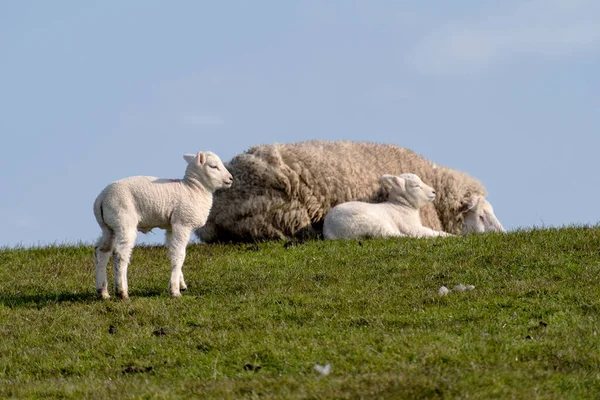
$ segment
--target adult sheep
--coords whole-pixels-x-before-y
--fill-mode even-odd
[[[473,228],[463,224],[465,213],[476,210],[475,205],[485,202],[486,190],[480,182],[465,173],[448,168],[439,166],[408,149],[394,145],[344,141],[314,141],[256,146],[236,156],[226,165],[234,176],[235,184],[231,190],[216,194],[213,208],[205,226],[196,233],[203,242],[253,241],[271,239],[287,239],[295,237],[313,238],[320,234],[325,215],[334,206],[347,201],[382,202],[387,198],[387,190],[380,185],[379,178],[384,174],[414,173],[434,187],[437,193],[435,201],[419,210],[423,225],[435,230],[455,234],[466,233]],[[491,213],[484,227],[486,231],[503,231],[495,216]]]
[[[122,299],[128,298],[127,270],[138,231],[146,233],[154,228],[165,228],[168,254],[171,260],[171,275],[169,286],[171,296],[176,297],[181,295],[180,291],[186,289],[182,268],[186,253],[186,247],[192,232],[205,224],[213,201],[213,193],[218,189],[231,187],[233,178],[216,154],[209,152],[200,152],[195,155],[188,154],[184,155],[187,166],[183,179],[163,179],[146,176],[136,176],[123,179],[110,184],[99,194],[94,203],[94,212],[96,219],[102,230],[102,236],[95,247],[94,256],[96,276],[96,291],[103,300],[109,298],[106,269],[110,257],[114,254],[114,275],[116,295]]]

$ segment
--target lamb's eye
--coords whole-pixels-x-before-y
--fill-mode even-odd
[[[214,169],[218,169],[218,166],[216,165],[209,165],[209,167]]]

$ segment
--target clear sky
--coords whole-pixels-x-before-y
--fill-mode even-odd
[[[75,1],[21,1],[0,2],[0,222],[0,247],[92,242],[100,235],[92,210],[93,200],[106,184],[131,175],[151,175],[168,178],[182,177],[185,165],[181,154],[211,149],[226,161],[256,144],[322,139],[384,142],[407,147],[442,165],[465,171],[484,182],[497,215],[507,229],[599,223],[600,217],[600,0],[320,1]],[[139,241],[154,243],[164,240],[162,231],[139,236]]]

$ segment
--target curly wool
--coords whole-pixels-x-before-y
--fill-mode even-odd
[[[232,189],[216,193],[211,213],[204,227],[197,231],[199,238],[204,242],[225,241],[250,241],[299,237],[317,237],[321,230],[324,217],[331,208],[338,204],[349,201],[382,202],[387,198],[387,190],[380,185],[379,177],[384,174],[414,173],[436,189],[437,195],[435,202],[420,209],[421,220],[424,226],[454,234],[461,234],[462,214],[466,202],[473,195],[487,196],[486,190],[480,182],[466,174],[452,169],[438,166],[410,150],[395,145],[345,141],[314,141],[256,146],[234,157],[226,166],[235,178]]]

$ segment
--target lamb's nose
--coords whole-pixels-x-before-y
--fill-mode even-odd
[[[432,194],[435,195],[436,195],[436,191],[434,190],[432,190]]]

